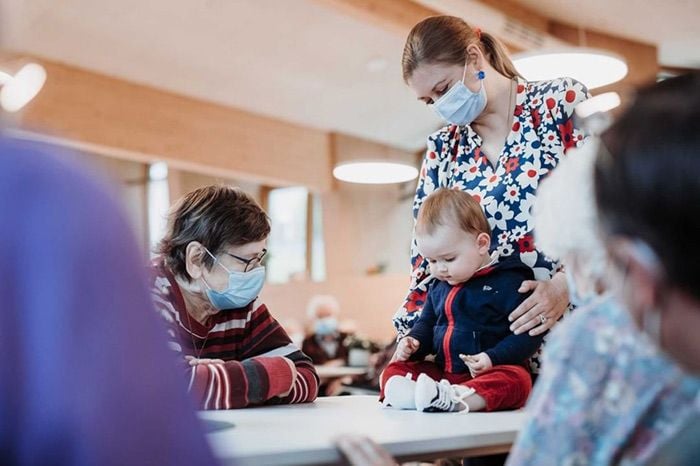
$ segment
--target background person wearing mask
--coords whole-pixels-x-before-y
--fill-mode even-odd
[[[265,280],[265,270],[261,263],[270,229],[269,220],[262,208],[249,196],[239,189],[222,185],[201,187],[185,195],[171,210],[166,233],[159,246],[160,256],[153,260],[152,295],[157,309],[167,326],[171,349],[176,353],[185,369],[187,387],[201,409],[228,409],[265,404],[302,403],[315,400],[318,392],[318,379],[311,360],[296,347],[265,305],[257,299]]]
[[[315,365],[338,366],[344,366],[348,364],[349,351],[345,344],[348,334],[340,331],[338,319],[340,306],[336,298],[330,295],[316,295],[311,298],[307,307],[307,314],[310,324],[310,332],[303,341],[302,351],[310,357]],[[352,377],[322,378],[319,393],[323,396],[333,396],[343,392],[343,385],[352,383]]]
[[[317,295],[312,297],[307,306],[307,315],[309,319],[311,331],[304,340],[302,347],[302,351],[309,356],[316,365],[334,365],[341,366],[347,364],[348,350],[343,343],[349,334],[340,331],[338,319],[340,306],[336,298],[330,295]]]
[[[0,291],[4,301],[0,315],[0,414],[0,462],[4,465],[54,465],[93,466],[215,464],[190,400],[168,351],[163,330],[150,301],[145,273],[135,239],[118,204],[94,176],[83,172],[66,153],[53,155],[56,149],[42,145],[0,139]]]
[[[572,125],[573,107],[590,96],[581,83],[569,78],[538,82],[527,82],[519,75],[501,44],[491,35],[469,25],[460,18],[448,16],[430,17],[417,24],[407,37],[402,60],[404,80],[422,101],[432,108],[449,124],[429,137],[414,203],[414,217],[426,196],[439,188],[461,189],[473,195],[484,209],[493,232],[491,248],[503,256],[515,254],[533,270],[536,280],[522,282],[520,292],[533,292],[510,316],[515,334],[529,331],[533,335],[542,334],[552,327],[569,306],[565,273],[534,246],[532,208],[540,180],[557,166],[565,151],[583,142],[583,133]],[[414,239],[411,260],[413,271],[409,293],[404,304],[393,318],[400,337],[408,332],[422,309],[431,277],[427,261],[418,254]],[[536,355],[531,361],[532,372],[539,371],[539,362]]]
[[[543,187],[541,195],[552,203],[536,210],[558,211],[557,222],[537,223],[545,253],[558,235],[563,240],[584,226],[574,218],[581,215],[581,201],[574,206],[557,201],[555,192],[582,192],[582,183],[590,184],[592,170],[600,228],[610,262],[608,278],[610,298],[591,301],[586,312],[577,313],[556,331],[545,352],[545,365],[528,406],[530,416],[509,457],[508,465],[615,464],[645,464],[653,455],[657,464],[697,464],[700,379],[700,341],[696,335],[700,324],[700,275],[693,269],[700,261],[699,249],[694,247],[700,228],[700,87],[700,75],[695,74],[668,80],[640,92],[634,105],[602,136],[594,165],[589,162],[577,173],[558,179],[565,167],[560,168]],[[574,271],[575,286],[587,301],[596,289],[594,280]],[[588,253],[572,242],[568,247],[554,247],[559,252],[585,259]],[[579,268],[593,278],[602,267],[584,259]],[[694,433],[695,441],[688,443],[688,432]],[[596,227],[586,220],[587,230]]]

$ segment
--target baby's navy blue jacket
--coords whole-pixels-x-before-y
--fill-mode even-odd
[[[466,282],[452,286],[442,281],[436,281],[429,290],[423,310],[408,335],[420,341],[420,348],[410,359],[421,360],[428,354],[436,354],[436,363],[446,372],[455,373],[469,372],[466,364],[459,358],[459,354],[474,355],[485,351],[494,365],[525,365],[528,358],[534,354],[541,344],[543,336],[529,336],[527,332],[515,336],[509,329],[508,315],[530,295],[517,292],[523,281],[534,279],[532,270],[515,257],[498,262],[478,271]]]

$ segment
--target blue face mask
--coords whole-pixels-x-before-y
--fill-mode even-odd
[[[230,271],[222,264],[218,260],[214,255],[205,248],[206,252],[214,258],[215,262],[223,268],[229,274],[228,287],[224,290],[220,292],[214,290],[203,280],[207,288],[206,294],[214,307],[219,310],[244,308],[257,298],[265,282],[265,267],[258,267],[247,272]]]
[[[327,317],[316,320],[314,326],[314,330],[317,335],[322,336],[330,335],[335,333],[337,329],[337,319],[333,317]]]
[[[484,72],[480,71],[477,75],[480,81],[481,86],[479,91],[475,93],[468,89],[464,83],[464,78],[466,74],[466,64],[462,80],[457,82],[443,95],[435,102],[432,106],[437,115],[449,123],[457,125],[466,125],[470,124],[482,113],[486,106],[487,102],[487,97],[483,83],[484,76]]]

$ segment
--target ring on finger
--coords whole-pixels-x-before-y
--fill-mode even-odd
[[[548,319],[544,314],[545,313],[541,313],[540,315],[539,313],[539,319],[542,325],[546,323]]]

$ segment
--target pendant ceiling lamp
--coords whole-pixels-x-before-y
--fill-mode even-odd
[[[380,185],[407,182],[418,177],[418,154],[410,152],[383,144],[366,140],[348,135],[333,133],[331,137],[332,155],[334,162],[332,173],[333,177],[341,181],[352,183]]]
[[[579,46],[537,50],[520,53],[513,56],[513,62],[520,73],[529,81],[549,80],[564,77],[571,77],[581,82],[590,89],[601,87],[619,81],[627,75],[628,69],[625,59],[614,53],[602,49],[586,47],[585,30],[579,26]]]
[[[340,163],[333,170],[333,176],[339,180],[353,183],[368,184],[385,184],[406,182],[414,179],[418,176],[418,172],[417,168],[411,165],[398,162],[378,160],[360,160]]]
[[[37,95],[44,85],[46,78],[46,71],[41,65],[34,63],[28,63],[21,67],[16,73],[12,74],[0,68],[0,105],[6,112],[15,112],[21,109]]]
[[[590,89],[601,87],[619,81],[627,75],[628,69],[626,62],[620,56],[603,50],[588,48],[573,47],[553,50],[544,50],[522,53],[514,56],[514,63],[519,72],[529,81],[549,80],[562,77],[571,77],[586,85]]]

